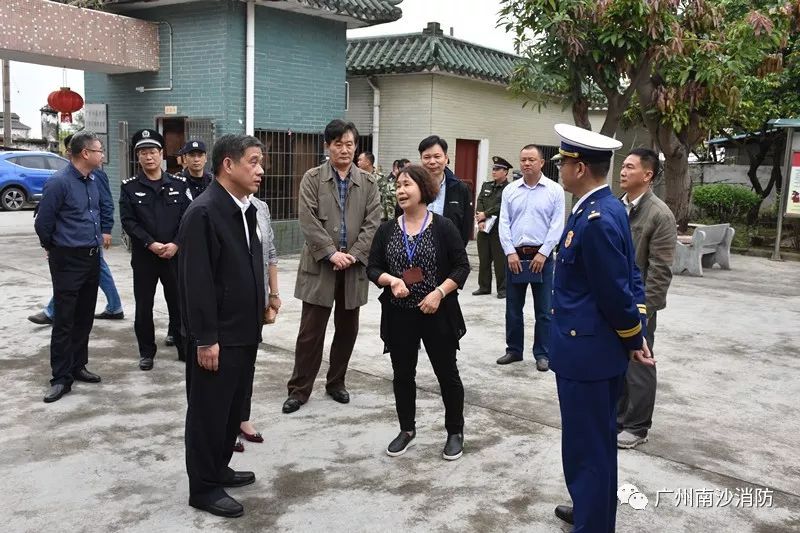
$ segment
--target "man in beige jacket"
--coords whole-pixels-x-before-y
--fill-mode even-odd
[[[671,271],[677,239],[675,218],[668,206],[652,192],[651,185],[660,168],[658,156],[654,151],[644,148],[636,148],[629,153],[622,165],[620,186],[625,192],[621,199],[628,212],[635,252],[635,262],[640,270],[645,288],[645,302],[647,310],[647,343],[653,353],[657,311],[666,308],[666,296],[672,277]],[[648,366],[634,361],[629,365],[622,395],[619,400],[617,423],[618,432],[617,443],[619,448],[632,448],[647,441],[652,422],[657,382],[655,366]]]
[[[294,371],[288,383],[288,397],[283,406],[283,413],[296,412],[308,399],[321,364],[326,327],[333,307],[335,332],[330,351],[330,363],[327,375],[326,391],[338,403],[348,403],[350,398],[345,386],[345,375],[358,332],[360,307],[367,302],[369,283],[365,273],[371,243],[381,219],[381,210],[379,190],[374,178],[352,163],[357,150],[358,132],[353,123],[335,119],[326,126],[324,134],[325,146],[331,156],[329,161],[306,172],[301,181],[299,195],[299,221],[305,240],[300,259],[294,296],[303,301],[300,325],[296,345]]]

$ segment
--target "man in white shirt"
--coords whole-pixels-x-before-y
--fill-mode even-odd
[[[540,149],[532,143],[522,148],[520,155],[520,167],[523,175],[521,179],[511,183],[503,191],[499,223],[500,241],[507,259],[506,294],[506,353],[496,361],[500,365],[523,360],[524,334],[524,308],[527,290],[530,285],[534,301],[535,323],[532,351],[538,371],[547,371],[549,367],[550,306],[553,278],[552,252],[563,232],[565,205],[563,188],[542,174],[544,162]]]

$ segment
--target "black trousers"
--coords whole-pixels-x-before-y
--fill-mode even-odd
[[[618,431],[624,430],[641,437],[646,437],[651,428],[655,402],[657,385],[657,372],[655,366],[650,366],[635,362],[631,362],[628,367],[623,390],[618,403],[617,426]],[[654,356],[654,338],[657,322],[657,313],[653,312],[647,319],[647,331],[646,340],[651,351]]]
[[[188,403],[185,432],[186,464],[189,481],[190,496],[202,498],[207,497],[214,499],[220,495],[223,481],[233,476],[233,471],[228,465],[233,453],[233,448],[242,418],[242,411],[247,389],[252,390],[253,371],[258,345],[244,346],[220,346],[219,369],[215,373],[201,368],[197,361],[196,348],[187,356],[186,376]]]
[[[184,345],[181,338],[180,327],[181,323],[178,292],[177,287],[177,262],[175,258],[168,260],[162,259],[147,250],[137,251],[133,253],[131,261],[133,272],[134,295],[136,304],[134,328],[138,344],[140,357],[155,357],[157,350],[153,317],[154,300],[157,283],[161,281],[169,315],[168,334],[175,338],[175,344],[180,360],[184,359]]]
[[[88,361],[88,342],[93,323],[99,283],[100,261],[99,248],[70,248],[56,247],[49,250],[48,261],[52,279],[54,304],[54,311],[50,352],[52,375],[51,384],[61,384],[70,385],[73,381],[73,374],[85,367]]]
[[[477,245],[479,260],[479,272],[478,281],[479,289],[491,292],[492,278],[492,269],[493,267],[496,280],[498,294],[506,291],[506,256],[501,246],[498,227],[495,225],[489,234],[479,231],[476,236]]]
[[[415,380],[420,340],[424,343],[427,354],[439,383],[443,402],[445,407],[445,424],[448,434],[462,433],[464,422],[463,414],[464,392],[457,365],[457,340],[442,310],[432,315],[426,315],[417,309],[405,310],[389,304],[387,312],[391,313],[391,338],[388,342],[394,375],[393,384],[398,417],[402,431],[411,431],[415,429],[416,397],[416,384]]]

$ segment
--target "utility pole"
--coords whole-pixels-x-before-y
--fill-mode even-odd
[[[5,146],[10,147],[13,145],[11,124],[10,73],[9,61],[4,59],[2,60],[3,98],[3,142]]]

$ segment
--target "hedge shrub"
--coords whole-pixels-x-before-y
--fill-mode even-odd
[[[759,195],[744,186],[720,183],[695,186],[692,190],[692,200],[695,206],[699,208],[704,215],[713,218],[719,223],[744,221],[752,208],[760,203],[761,199]]]

